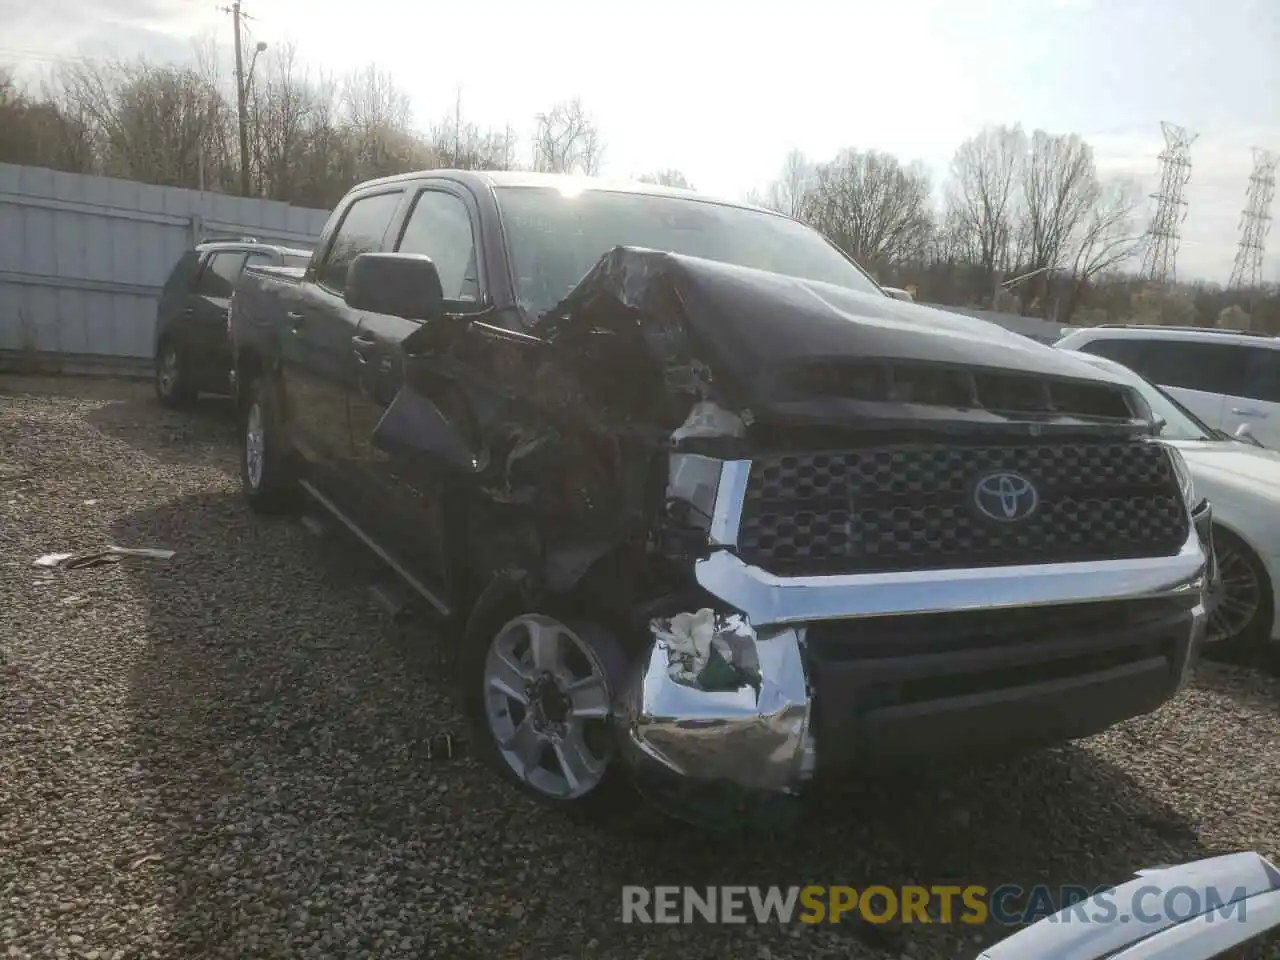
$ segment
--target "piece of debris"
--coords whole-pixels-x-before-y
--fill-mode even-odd
[[[322,520],[310,514],[305,514],[301,519],[301,524],[308,532],[317,537],[325,537],[327,530]]]
[[[95,567],[117,562],[127,556],[164,560],[172,559],[176,551],[159,548],[130,548],[111,545],[104,550],[88,554],[78,555],[71,553],[52,553],[43,555],[34,561],[33,565],[68,570]]]
[[[34,565],[44,567],[55,567],[60,566],[63,562],[72,558],[75,555],[71,553],[49,553],[41,556],[34,561]]]

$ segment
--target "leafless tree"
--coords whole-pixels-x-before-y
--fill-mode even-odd
[[[813,163],[799,150],[793,149],[788,152],[778,177],[771,181],[763,191],[753,190],[748,193],[746,199],[749,203],[779,212],[794,218],[800,217],[807,193],[812,185],[815,171]]]
[[[1058,318],[1065,323],[1070,321],[1094,278],[1117,270],[1140,255],[1145,239],[1145,227],[1142,216],[1144,202],[1140,185],[1132,179],[1117,179],[1107,182],[1094,182],[1089,209],[1072,240],[1073,251],[1070,269],[1071,290]]]
[[[60,98],[70,112],[85,119],[92,130],[105,174],[164,185],[194,187],[199,186],[205,143],[214,131],[210,128],[225,108],[225,102],[194,66],[156,66],[140,59],[132,63],[74,63],[64,66],[58,77]]]
[[[690,190],[695,189],[680,170],[673,168],[667,168],[655,172],[641,175],[637,177],[637,181],[658,185]]]
[[[811,186],[801,199],[800,216],[865,266],[874,270],[905,261],[923,259],[932,224],[929,177],[919,164],[904,167],[893,155],[872,151],[843,150],[833,161],[816,166]]]
[[[457,169],[486,170],[504,170],[514,167],[516,140],[514,131],[510,123],[500,130],[483,130],[476,124],[463,121],[459,116],[455,115],[440,120],[432,124],[427,139],[435,166]]]
[[[536,115],[533,145],[533,169],[542,172],[594,175],[599,172],[603,154],[603,147],[598,129],[593,121],[586,113],[579,98],[556,103],[549,111]]]
[[[1027,292],[1032,300],[1038,298],[1043,316],[1048,316],[1052,269],[1062,267],[1098,199],[1099,187],[1091,148],[1077,134],[1057,136],[1036,130],[1021,163],[1017,267],[1021,271],[1046,270],[1030,279]]]
[[[1011,266],[1019,189],[1019,177],[1026,152],[1026,137],[1020,126],[1008,127],[988,127],[961,144],[954,154],[951,165],[951,177],[946,190],[946,203],[949,221],[965,238],[964,242],[974,248],[989,291],[997,270],[1005,270]]]
[[[407,94],[395,85],[389,74],[371,64],[345,77],[340,88],[342,121],[359,169],[368,178],[384,176],[418,166],[427,166],[428,159],[421,150],[421,143],[410,134],[412,116],[411,103]]]
[[[0,70],[0,162],[46,167],[72,172],[91,173],[95,166],[95,154],[89,129],[74,112],[64,110],[52,99],[33,97],[20,87],[7,71]]]

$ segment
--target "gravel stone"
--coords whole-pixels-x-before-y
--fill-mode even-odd
[[[421,746],[435,735],[464,732],[427,620],[383,615],[368,591],[380,572],[358,549],[317,539],[295,521],[255,519],[238,497],[236,434],[226,404],[207,400],[186,414],[162,410],[146,384],[88,379],[8,378],[0,383],[0,951],[11,957],[450,957],[789,958],[970,956],[1009,930],[958,926],[627,926],[620,922],[621,885],[953,883],[1094,884],[1127,880],[1135,868],[1249,848],[1280,859],[1280,681],[1244,669],[1204,663],[1189,690],[1159,711],[1088,741],[1009,762],[898,781],[872,780],[845,797],[823,798],[801,829],[770,836],[717,838],[645,819],[606,834],[531,804],[471,760],[429,761]],[[176,549],[168,562],[131,558],[103,567],[61,572],[32,566],[41,553],[100,549],[108,543]]]

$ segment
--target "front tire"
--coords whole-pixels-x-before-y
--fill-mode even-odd
[[[529,797],[573,815],[596,821],[609,819],[632,808],[635,796],[616,750],[610,704],[627,675],[627,661],[617,640],[600,624],[521,609],[516,602],[499,604],[471,622],[460,653],[459,670],[463,704],[477,756]]]
[[[271,382],[266,377],[258,377],[248,385],[241,417],[241,471],[242,491],[252,511],[262,514],[279,514],[289,512],[295,506],[297,494],[296,473],[285,439],[276,393]]]
[[[1208,640],[1230,658],[1249,663],[1262,662],[1271,647],[1270,635],[1274,616],[1274,600],[1268,572],[1253,550],[1238,536],[1220,526],[1213,528],[1213,541],[1218,568],[1222,581],[1222,594],[1209,622]]]

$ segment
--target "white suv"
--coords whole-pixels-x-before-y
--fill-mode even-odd
[[[1265,447],[1280,448],[1280,338],[1265,334],[1202,328],[1130,325],[1078,328],[1057,342],[1059,348],[1089,353],[1115,360],[1164,388],[1210,426],[1233,434],[1246,423],[1250,435]]]

